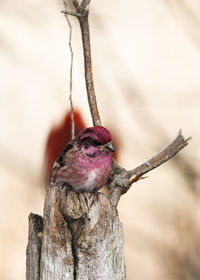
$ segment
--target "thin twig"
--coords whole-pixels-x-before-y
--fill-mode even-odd
[[[61,13],[62,13],[73,16],[78,17],[82,15],[80,13],[68,11],[67,10],[65,11],[61,11]]]
[[[93,78],[92,69],[91,49],[90,46],[90,35],[88,19],[88,6],[90,2],[90,0],[83,0],[79,6],[79,4],[77,0],[73,0],[73,3],[77,13],[73,14],[78,18],[81,30],[84,57],[85,77],[87,94],[88,98],[88,101],[93,122],[93,125],[96,126],[101,125],[101,123],[100,116],[98,111],[95,93]]]
[[[84,54],[85,75],[86,85],[88,97],[89,104],[94,126],[102,125],[101,124],[100,116],[98,111],[95,93],[93,78],[92,71],[91,51],[90,48],[90,35],[89,31],[88,14],[86,16],[78,18],[80,24],[82,37],[83,46]]]
[[[73,140],[75,137],[75,128],[74,115],[74,111],[72,98],[72,94],[73,78],[73,51],[71,42],[72,38],[72,26],[67,14],[67,5],[65,1],[66,0],[63,0],[64,8],[65,9],[64,14],[66,18],[69,28],[69,39],[68,44],[69,42],[69,47],[71,56],[70,71],[70,89],[69,98],[71,110],[70,116],[71,114],[71,139]]]
[[[141,165],[130,171],[129,170],[130,178],[130,182],[134,182],[138,180],[138,178],[139,178],[148,172],[152,170],[162,164],[166,161],[170,159],[174,156],[187,145],[188,145],[188,142],[191,138],[184,139],[184,138],[181,133],[181,129],[178,133],[176,138],[169,144],[165,147],[157,154],[150,159],[145,162]]]
[[[85,9],[89,6],[91,0],[82,0],[81,5],[82,8]]]
[[[91,50],[90,45],[90,36],[88,18],[88,6],[90,2],[90,0],[83,0],[80,6],[77,0],[73,0],[73,3],[76,10],[76,12],[73,12],[67,11],[66,4],[65,5],[65,11],[63,11],[67,19],[68,19],[67,15],[70,15],[75,16],[78,18],[81,30],[84,57],[85,77],[87,94],[88,98],[88,101],[93,122],[93,125],[96,126],[101,125],[101,123],[100,116],[98,111],[96,98],[93,79],[92,68]]]

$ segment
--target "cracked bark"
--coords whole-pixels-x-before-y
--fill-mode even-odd
[[[28,250],[30,254],[36,253],[36,258],[30,257],[31,261],[28,271],[29,276],[27,279],[38,280],[57,279],[68,280],[105,279],[114,279],[118,280],[125,279],[125,270],[123,246],[123,233],[122,226],[119,220],[117,210],[103,193],[98,193],[98,197],[92,196],[88,193],[78,195],[73,192],[67,192],[65,187],[61,190],[55,185],[48,186],[45,202],[43,220],[43,232],[39,242],[41,250]],[[32,243],[31,235],[38,236],[37,225],[37,220],[35,227],[31,227],[32,219],[29,219],[29,244]],[[32,275],[35,268],[40,268],[34,278]],[[42,216],[38,219],[42,222]],[[32,215],[32,218],[39,215]]]

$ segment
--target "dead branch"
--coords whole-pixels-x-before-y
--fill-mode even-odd
[[[88,8],[88,6],[90,2],[89,0],[83,0],[79,6],[79,4],[77,0],[73,0],[73,3],[76,10],[76,12],[64,11],[62,11],[66,14],[75,16],[78,18],[81,30],[84,57],[85,77],[87,93],[90,110],[93,122],[93,125],[96,126],[101,125],[101,123],[100,116],[98,111],[95,92],[93,78],[92,69],[92,65],[90,41],[90,35],[88,17],[89,13]]]
[[[187,145],[190,138],[184,139],[182,135],[180,130],[177,137],[168,145],[150,159],[146,161],[142,164],[132,170],[128,171],[121,167],[115,162],[114,167],[110,176],[109,181],[109,199],[113,205],[117,206],[119,200],[121,195],[127,192],[131,185],[141,179],[143,175],[155,168],[156,168],[174,156],[182,149]],[[100,117],[98,111],[94,88],[94,85],[92,71],[92,63],[91,58],[90,39],[88,17],[89,12],[87,8],[90,1],[82,1],[80,6],[77,0],[73,0],[74,5],[77,13],[73,13],[66,11],[64,12],[77,17],[79,21],[81,29],[83,46],[84,57],[85,67],[85,75],[86,85],[88,96],[88,100],[93,121],[94,125],[101,125]]]
[[[72,94],[73,78],[73,52],[71,40],[72,40],[72,26],[70,21],[66,12],[67,10],[67,4],[65,0],[63,0],[64,7],[65,11],[65,15],[69,28],[69,47],[71,56],[70,71],[70,89],[69,98],[71,110],[71,139],[73,140],[75,137],[75,129],[74,114],[74,110],[72,98]]]
[[[181,133],[181,129],[178,133],[176,138],[169,144],[165,147],[157,154],[147,161],[141,165],[132,170],[129,171],[130,177],[131,175],[130,182],[135,182],[143,175],[155,168],[159,166],[165,162],[170,159],[174,156],[187,145],[188,145],[188,142],[191,138],[184,139],[184,138]]]
[[[134,169],[129,171],[126,170],[115,163],[112,172],[110,176],[110,183],[109,187],[110,191],[109,194],[109,198],[112,204],[116,207],[121,195],[127,192],[133,183],[143,178],[142,176],[152,170],[156,168],[173,157],[174,156],[187,145],[190,138],[185,139],[182,135],[180,130],[178,133],[177,137],[157,154],[153,156],[153,157]]]

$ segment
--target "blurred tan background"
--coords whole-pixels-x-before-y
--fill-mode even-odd
[[[187,280],[200,279],[200,192],[199,179],[200,151],[199,147],[200,135],[199,129],[200,109],[200,2],[196,0],[155,0],[99,1],[91,0],[90,20],[94,76],[97,98],[103,124],[112,130],[119,144],[119,163],[130,170],[148,159],[174,138],[181,127],[186,137],[192,136],[192,141],[178,156],[150,173],[148,178],[137,183],[120,201],[119,212],[124,227],[127,271],[127,280],[174,280],[183,279]],[[1,75],[0,90],[1,97],[0,110],[0,182],[0,280],[25,280],[25,254],[28,230],[28,215],[31,211],[42,215],[45,191],[43,176],[44,151],[47,138],[53,126],[59,123],[69,108],[68,94],[69,90],[69,68],[70,60],[68,44],[69,31],[65,18],[60,12],[63,8],[62,1],[53,0],[37,1],[25,1],[1,0],[0,35],[0,71]],[[74,105],[82,114],[87,126],[92,125],[85,92],[81,41],[78,22],[72,17],[74,62],[73,79],[73,95]]]

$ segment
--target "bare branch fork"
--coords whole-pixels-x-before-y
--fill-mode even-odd
[[[121,195],[127,192],[133,183],[138,181],[145,174],[171,158],[188,144],[189,138],[185,140],[180,131],[178,135],[171,143],[150,159],[134,169],[129,171],[121,167],[115,161],[109,180],[109,195],[108,197],[101,193],[98,193],[98,200],[93,201],[93,197],[88,193],[78,195],[73,192],[68,192],[65,187],[62,189],[55,185],[48,186],[46,194],[43,217],[31,213],[29,216],[29,228],[28,243],[26,255],[26,280],[84,280],[88,279],[93,280],[125,280],[124,246],[122,225],[119,220],[118,213],[116,208]],[[82,37],[84,58],[86,87],[91,114],[94,126],[101,125],[100,117],[98,112],[93,80],[88,17],[90,0],[83,0],[79,2],[76,0],[71,0],[76,11],[68,11],[66,3],[67,0],[63,0],[65,9],[64,14],[77,17],[80,25]],[[73,54],[71,47],[71,34],[69,42],[72,58]],[[68,21],[69,26],[71,31],[71,26]],[[70,84],[70,93],[72,88]]]
[[[109,198],[111,202],[116,207],[121,195],[127,192],[131,185],[141,179],[143,175],[155,168],[156,168],[171,158],[188,144],[188,140],[191,138],[184,139],[182,135],[180,130],[176,138],[168,145],[157,154],[150,159],[145,162],[132,170],[128,171],[121,167],[115,162],[110,178],[109,191]],[[70,15],[74,16],[78,18],[81,30],[83,46],[85,71],[86,89],[87,89],[88,101],[94,126],[101,125],[100,115],[98,111],[95,93],[92,71],[91,51],[90,44],[90,38],[88,18],[89,12],[88,5],[89,7],[90,0],[83,0],[80,6],[77,0],[73,0],[73,2],[76,12],[64,11],[64,13]]]

